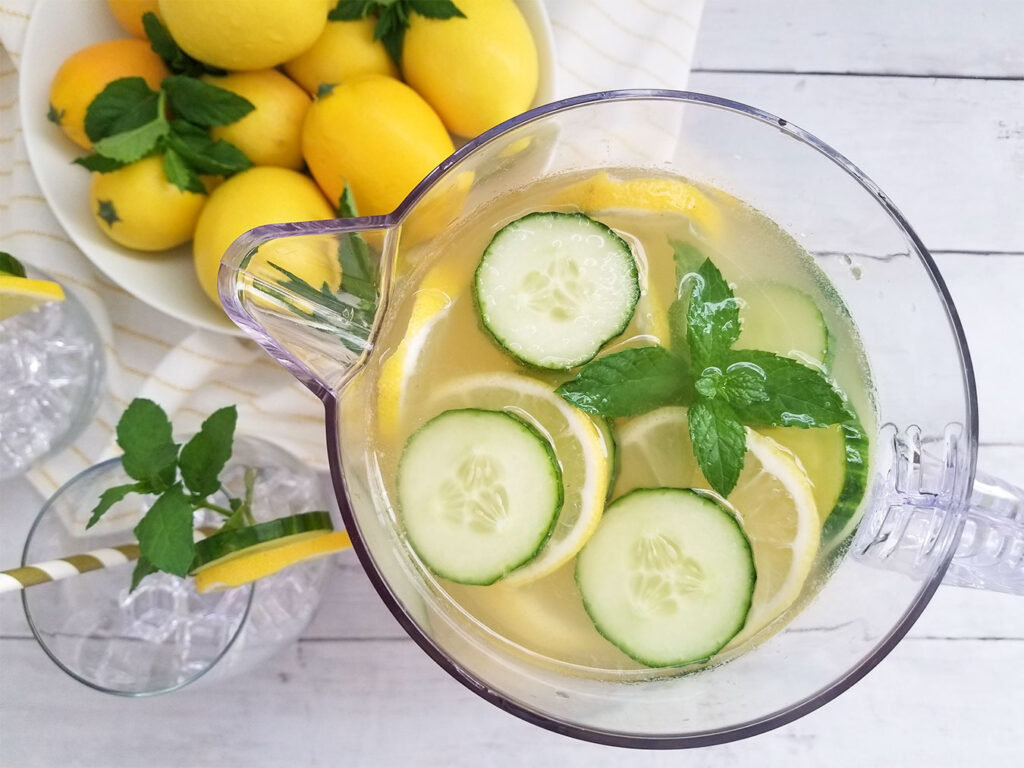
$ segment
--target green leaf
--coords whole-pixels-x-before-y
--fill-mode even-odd
[[[377,283],[377,266],[367,243],[359,233],[347,233],[340,236],[338,248],[338,259],[342,275],[341,290],[354,296],[375,307],[378,300]],[[358,212],[350,187],[346,184],[340,197],[338,207],[339,218],[357,218]]]
[[[138,586],[141,581],[147,576],[158,571],[145,557],[140,556],[136,562],[136,565],[133,571],[129,592],[133,592]]]
[[[186,576],[194,558],[193,523],[193,506],[185,494],[179,482],[163,492],[134,529],[142,555],[157,569],[180,576]]]
[[[697,394],[708,399],[712,399],[718,396],[720,384],[723,378],[723,374],[720,369],[713,367],[709,367],[703,371],[702,375],[696,380],[694,387]]]
[[[165,175],[168,181],[176,186],[183,192],[191,192],[201,194],[206,194],[206,189],[199,177],[178,153],[173,149],[169,147],[164,150],[163,166]]]
[[[234,405],[216,410],[204,421],[199,432],[190,439],[181,449],[179,463],[182,479],[187,487],[194,495],[207,496],[216,492],[220,487],[219,475],[232,453],[233,438],[237,420],[237,409]]]
[[[404,40],[405,26],[394,11],[394,5],[381,10],[374,32],[374,40],[380,40],[397,67],[402,68],[402,52]]]
[[[695,370],[699,370],[716,364],[738,338],[740,330],[739,308],[731,289],[717,268],[709,259],[705,259],[696,273],[687,310],[687,331],[686,336]]]
[[[163,80],[162,87],[167,96],[170,107],[176,116],[200,126],[208,127],[230,124],[242,118],[254,109],[254,105],[246,99],[233,92],[191,77],[180,75],[174,75]]]
[[[155,14],[150,11],[142,15],[143,26],[153,51],[162,58],[172,72],[196,76],[207,72],[213,74],[223,74],[224,70],[209,66],[193,58],[184,52],[177,44],[166,28]]]
[[[726,355],[725,361],[729,367],[743,366],[763,373],[767,398],[746,403],[734,402],[736,413],[743,422],[752,426],[822,427],[847,421],[851,415],[843,397],[823,373],[793,359],[758,350],[733,350]]]
[[[116,431],[118,444],[124,452],[122,465],[128,475],[138,481],[149,483],[152,490],[159,491],[167,488],[174,482],[177,470],[178,446],[173,442],[171,424],[162,408],[151,400],[137,398],[132,401],[119,420]]]
[[[562,384],[556,391],[559,396],[583,411],[609,418],[633,416],[663,406],[687,402],[692,394],[692,384],[685,361],[659,346],[648,346],[629,349],[602,357],[583,366],[575,378]]]
[[[689,298],[691,291],[685,287],[688,282],[696,277],[701,266],[706,259],[700,250],[692,244],[682,241],[669,239],[669,243],[673,250],[673,258],[675,266],[676,284],[676,299]]]
[[[10,254],[6,252],[0,252],[0,274],[11,275],[17,277],[26,277],[26,271],[23,265],[15,258]]]
[[[329,13],[327,18],[331,21],[350,21],[363,18],[369,14],[370,8],[373,4],[373,0],[340,0],[335,7]]]
[[[224,140],[213,141],[206,130],[183,120],[172,120],[170,124],[171,131],[166,140],[167,145],[179,154],[197,174],[228,175],[251,167],[251,163],[244,153],[234,145]]]
[[[150,88],[142,77],[128,77],[115,80],[106,85],[102,91],[94,97],[87,108],[84,126],[88,138],[94,143],[110,136],[137,128],[150,123],[158,117],[158,93]]]
[[[754,366],[739,363],[731,366],[727,369],[718,388],[719,395],[732,405],[738,407],[769,400],[766,378],[762,370]]]
[[[728,404],[719,399],[710,400],[701,398],[693,404],[688,411],[689,430],[694,453],[702,472],[714,490],[725,498],[734,489],[743,467],[746,450],[746,435],[744,427]]]
[[[158,95],[156,116],[153,120],[140,126],[113,134],[93,143],[93,147],[96,152],[106,157],[125,163],[131,163],[143,158],[157,147],[157,142],[169,133],[169,125],[164,115],[164,93]]]
[[[103,491],[97,504],[92,511],[86,526],[86,530],[95,525],[112,506],[122,500],[132,492],[144,493],[149,489],[146,483],[130,483],[109,488]]]
[[[90,155],[79,157],[72,161],[73,163],[81,166],[92,172],[107,173],[115,171],[125,167],[126,163],[106,157],[96,153]]]
[[[408,0],[408,4],[411,10],[425,17],[437,19],[447,19],[455,17],[465,18],[465,14],[450,0]]]

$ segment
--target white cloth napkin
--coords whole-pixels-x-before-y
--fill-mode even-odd
[[[215,408],[234,403],[239,407],[239,431],[273,440],[318,469],[326,466],[323,419],[319,402],[251,342],[192,328],[148,307],[100,274],[67,236],[50,212],[29,167],[19,116],[17,68],[34,0],[0,0],[0,248],[50,273],[79,298],[94,319],[105,343],[107,370],[106,394],[93,421],[67,449],[35,467],[28,477],[45,496],[81,470],[114,453],[113,430],[121,411],[134,396],[149,397],[164,406],[179,432],[194,431]],[[704,0],[547,0],[559,69],[557,75],[558,97],[617,88],[685,88]]]

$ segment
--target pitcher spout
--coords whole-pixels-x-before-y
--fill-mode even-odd
[[[387,216],[266,225],[246,232],[229,247],[222,260],[218,277],[219,296],[228,316],[278,362],[321,399],[340,390],[365,361],[371,351],[388,292],[390,261],[397,230],[388,226]]]

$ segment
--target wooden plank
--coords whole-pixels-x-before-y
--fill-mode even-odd
[[[1024,5],[1017,0],[985,0],[968,6],[957,0],[904,0],[886,3],[859,0],[707,0],[696,50],[696,68],[817,72],[926,74],[986,77],[1024,77]]]
[[[171,695],[139,700],[102,696],[68,680],[54,668],[39,670],[40,651],[28,642],[0,643],[0,720],[3,724],[3,763],[24,768],[55,765],[196,766],[254,765],[355,766],[546,766],[583,765],[612,768],[623,765],[674,766],[687,758],[670,753],[632,753],[578,742],[532,727],[490,706],[451,680],[409,642],[368,642],[302,643],[255,672],[217,685],[197,685]],[[838,768],[859,768],[863,765],[1012,765],[1024,735],[1024,723],[1017,715],[1024,704],[1024,688],[1006,683],[1024,649],[1021,641],[919,641],[906,641],[879,668],[836,701],[797,722],[758,738],[701,751],[701,765],[815,766],[825,763]],[[936,723],[956,723],[956,728],[934,728]],[[998,690],[998,701],[987,701]]]
[[[948,251],[1024,252],[1024,221],[1019,204],[1024,198],[1024,82],[900,79],[888,78],[694,73],[691,88],[757,106],[797,124],[832,145],[874,179],[904,213],[929,248]]]

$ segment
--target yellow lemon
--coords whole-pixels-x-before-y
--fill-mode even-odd
[[[309,96],[297,85],[277,70],[266,69],[257,71],[234,73],[218,77],[205,75],[200,79],[242,96],[254,105],[255,109],[236,122],[227,125],[214,127],[211,131],[212,138],[226,140],[241,149],[252,163],[258,166],[269,165],[301,170],[303,166],[301,147],[301,136],[303,121],[311,102]]]
[[[536,94],[538,83],[538,62],[536,49],[530,30],[513,0],[459,0],[457,5],[467,18],[433,19],[413,13],[404,40],[402,62],[405,79],[433,106],[451,132],[461,136],[472,137],[529,108]]]
[[[90,207],[93,217],[102,231],[114,241],[126,247],[143,251],[161,251],[177,246],[191,239],[200,213],[207,200],[205,195],[181,190],[166,179],[161,155],[148,157],[110,173],[93,173],[90,187]]]
[[[65,297],[62,287],[57,283],[52,281],[28,278],[0,272],[0,321],[50,302],[63,301]]]
[[[62,128],[66,135],[80,147],[90,149],[92,145],[85,131],[84,124],[87,108],[94,98],[112,81],[126,77],[142,77],[152,89],[158,89],[162,80],[170,74],[163,62],[151,49],[148,42],[135,39],[119,39],[101,43],[79,50],[66,59],[58,70],[51,85],[49,119]]]
[[[229,70],[252,70],[273,67],[295,57],[313,45],[324,29],[332,0],[235,0],[231,2],[201,2],[197,0],[159,0],[160,13],[174,39],[185,52],[203,62]]]
[[[142,22],[142,17],[146,12],[151,12],[159,16],[158,0],[107,0],[110,11],[120,26],[127,32],[136,37],[145,39],[146,35]]]
[[[400,81],[380,75],[368,75],[340,84],[313,103],[307,114],[303,130],[303,155],[316,181],[330,200],[337,201],[347,181],[351,188],[361,216],[391,213],[421,179],[453,151],[453,144],[439,117],[417,93]]]
[[[334,218],[334,211],[312,180],[300,173],[282,168],[266,166],[249,169],[229,179],[214,190],[197,224],[193,246],[194,265],[201,286],[214,303],[220,304],[217,288],[217,276],[221,259],[230,244],[248,230],[266,224],[303,221]],[[300,241],[290,244],[283,240],[279,248],[261,249],[261,258],[271,261],[287,269],[317,289],[325,282],[336,290],[340,282],[340,268],[335,257],[324,246],[325,240],[311,246]],[[260,265],[250,265],[250,269],[258,269]]]
[[[367,74],[379,74],[397,78],[399,73],[380,40],[374,40],[375,18],[368,17],[351,21],[329,21],[323,32],[310,49],[284,64],[284,71],[311,94],[315,95],[321,86],[335,85],[357,76]]]

